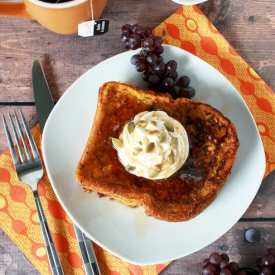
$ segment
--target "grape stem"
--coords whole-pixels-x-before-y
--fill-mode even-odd
[[[146,38],[145,36],[143,40],[142,38],[141,41],[141,53],[144,60],[146,60],[146,55],[147,57],[145,50],[144,52],[144,47],[143,42],[145,38]],[[149,69],[151,73],[160,77],[164,79],[166,76],[167,75],[163,76],[161,74],[157,74],[155,70],[154,71],[153,67],[148,64]],[[142,35],[144,36],[143,33]]]
[[[164,79],[166,76],[166,75],[157,74],[155,70],[154,71],[153,67],[148,64],[149,69],[151,73],[158,76],[159,77]],[[143,57],[144,60],[146,60],[146,54],[144,50],[143,42],[141,42],[141,53]]]

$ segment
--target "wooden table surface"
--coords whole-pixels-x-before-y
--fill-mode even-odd
[[[70,85],[87,70],[104,60],[117,54],[125,51],[120,42],[120,29],[123,24],[128,23],[132,24],[137,23],[143,26],[154,28],[178,9],[180,5],[168,0],[157,1],[115,0],[109,0],[105,10],[101,18],[110,20],[109,32],[102,36],[96,36],[89,38],[83,38],[76,35],[59,35],[46,30],[34,20],[5,17],[0,17],[0,113],[6,113],[19,104],[24,112],[31,128],[38,122],[33,100],[31,77],[31,69],[34,59],[41,59],[55,102],[59,99]],[[250,66],[254,69],[275,92],[275,0],[210,0],[199,5],[200,8],[215,26]],[[255,267],[256,258],[263,255],[266,248],[275,246],[275,172],[264,180],[254,200],[241,219],[226,234],[210,245],[191,255],[174,261],[163,271],[161,275],[182,274],[200,274],[202,262],[211,252],[227,253],[231,260],[237,261],[241,266]],[[25,259],[23,254],[4,232],[0,229],[0,274],[21,275],[27,274],[32,275],[39,274],[35,268]],[[260,234],[260,240],[252,243],[245,240],[245,233],[250,229],[257,230]],[[0,154],[8,148],[1,119],[0,124]],[[234,199],[232,199],[232,207],[234,207]]]

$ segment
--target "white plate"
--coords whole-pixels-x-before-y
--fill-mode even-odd
[[[164,62],[173,59],[177,60],[179,75],[188,75],[191,79],[191,84],[197,91],[195,99],[209,103],[233,121],[237,129],[240,145],[232,174],[214,202],[203,212],[195,218],[187,222],[171,223],[160,221],[145,215],[140,208],[133,209],[107,198],[98,198],[96,194],[88,194],[83,192],[75,179],[75,169],[83,151],[91,129],[96,108],[98,91],[103,83],[109,81],[119,81],[146,89],[146,84],[141,78],[141,74],[136,72],[134,67],[130,62],[130,57],[140,50],[128,51],[108,59],[92,68],[75,81],[58,102],[49,117],[45,126],[43,136],[43,150],[47,172],[57,197],[68,214],[81,229],[95,242],[110,252],[124,260],[134,264],[145,265],[160,263],[179,258],[194,252],[212,243],[230,229],[244,213],[253,199],[261,183],[265,168],[265,158],[262,143],[255,123],[247,106],[237,91],[226,78],[208,64],[195,56],[176,47],[164,45]]]
[[[173,2],[183,5],[193,5],[201,3],[206,1],[208,0],[172,0]]]

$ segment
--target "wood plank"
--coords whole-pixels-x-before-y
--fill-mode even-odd
[[[0,274],[19,275],[17,274],[24,275],[26,274],[31,275],[38,275],[40,274],[37,270],[32,264],[25,256],[21,250],[19,249],[17,245],[13,243],[10,239],[4,232],[0,227],[0,239],[1,243],[0,252]]]
[[[254,222],[239,222],[225,234],[216,241],[201,250],[171,263],[160,275],[164,275],[201,274],[202,268],[202,263],[204,259],[208,258],[211,253],[216,252],[220,254],[225,253],[229,255],[230,261],[236,261],[240,267],[247,267],[255,269],[256,267],[255,263],[257,258],[263,256],[267,248],[274,247],[275,235],[273,231],[275,224],[274,222],[260,222],[262,223]],[[247,241],[244,236],[248,229],[253,229],[260,232],[260,241],[251,243]],[[213,228],[216,226],[213,223]],[[218,223],[218,216],[217,218],[217,225]]]
[[[274,201],[275,193],[275,170],[273,170],[273,172],[266,177],[263,181],[260,187],[260,188],[251,204],[243,216],[243,218],[274,218],[275,200]]]
[[[211,0],[200,4],[200,8],[214,25],[224,36],[245,61],[253,68],[272,89],[275,90],[275,81],[274,77],[275,67],[275,41],[274,37],[275,23],[274,15],[275,11],[275,2],[267,0],[259,1],[254,0],[250,1]]]

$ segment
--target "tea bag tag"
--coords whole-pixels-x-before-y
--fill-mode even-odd
[[[101,35],[107,33],[109,28],[109,20],[104,19],[100,19],[95,21],[94,30],[94,35]]]
[[[104,19],[96,20],[94,20],[94,18],[92,0],[90,0],[91,10],[92,20],[81,23],[78,26],[78,35],[79,35],[83,37],[88,37],[96,35],[100,35],[104,34],[108,32],[109,25],[109,21]]]
[[[87,21],[82,23],[78,25],[78,35],[83,37],[87,37],[95,35],[94,34],[94,28],[95,24],[96,24],[94,20],[90,20],[92,21]]]
[[[109,24],[109,20],[103,19],[99,19],[101,20],[93,20],[84,22],[78,25],[78,35],[84,37],[88,37],[96,35],[100,35],[104,34],[108,32]]]

